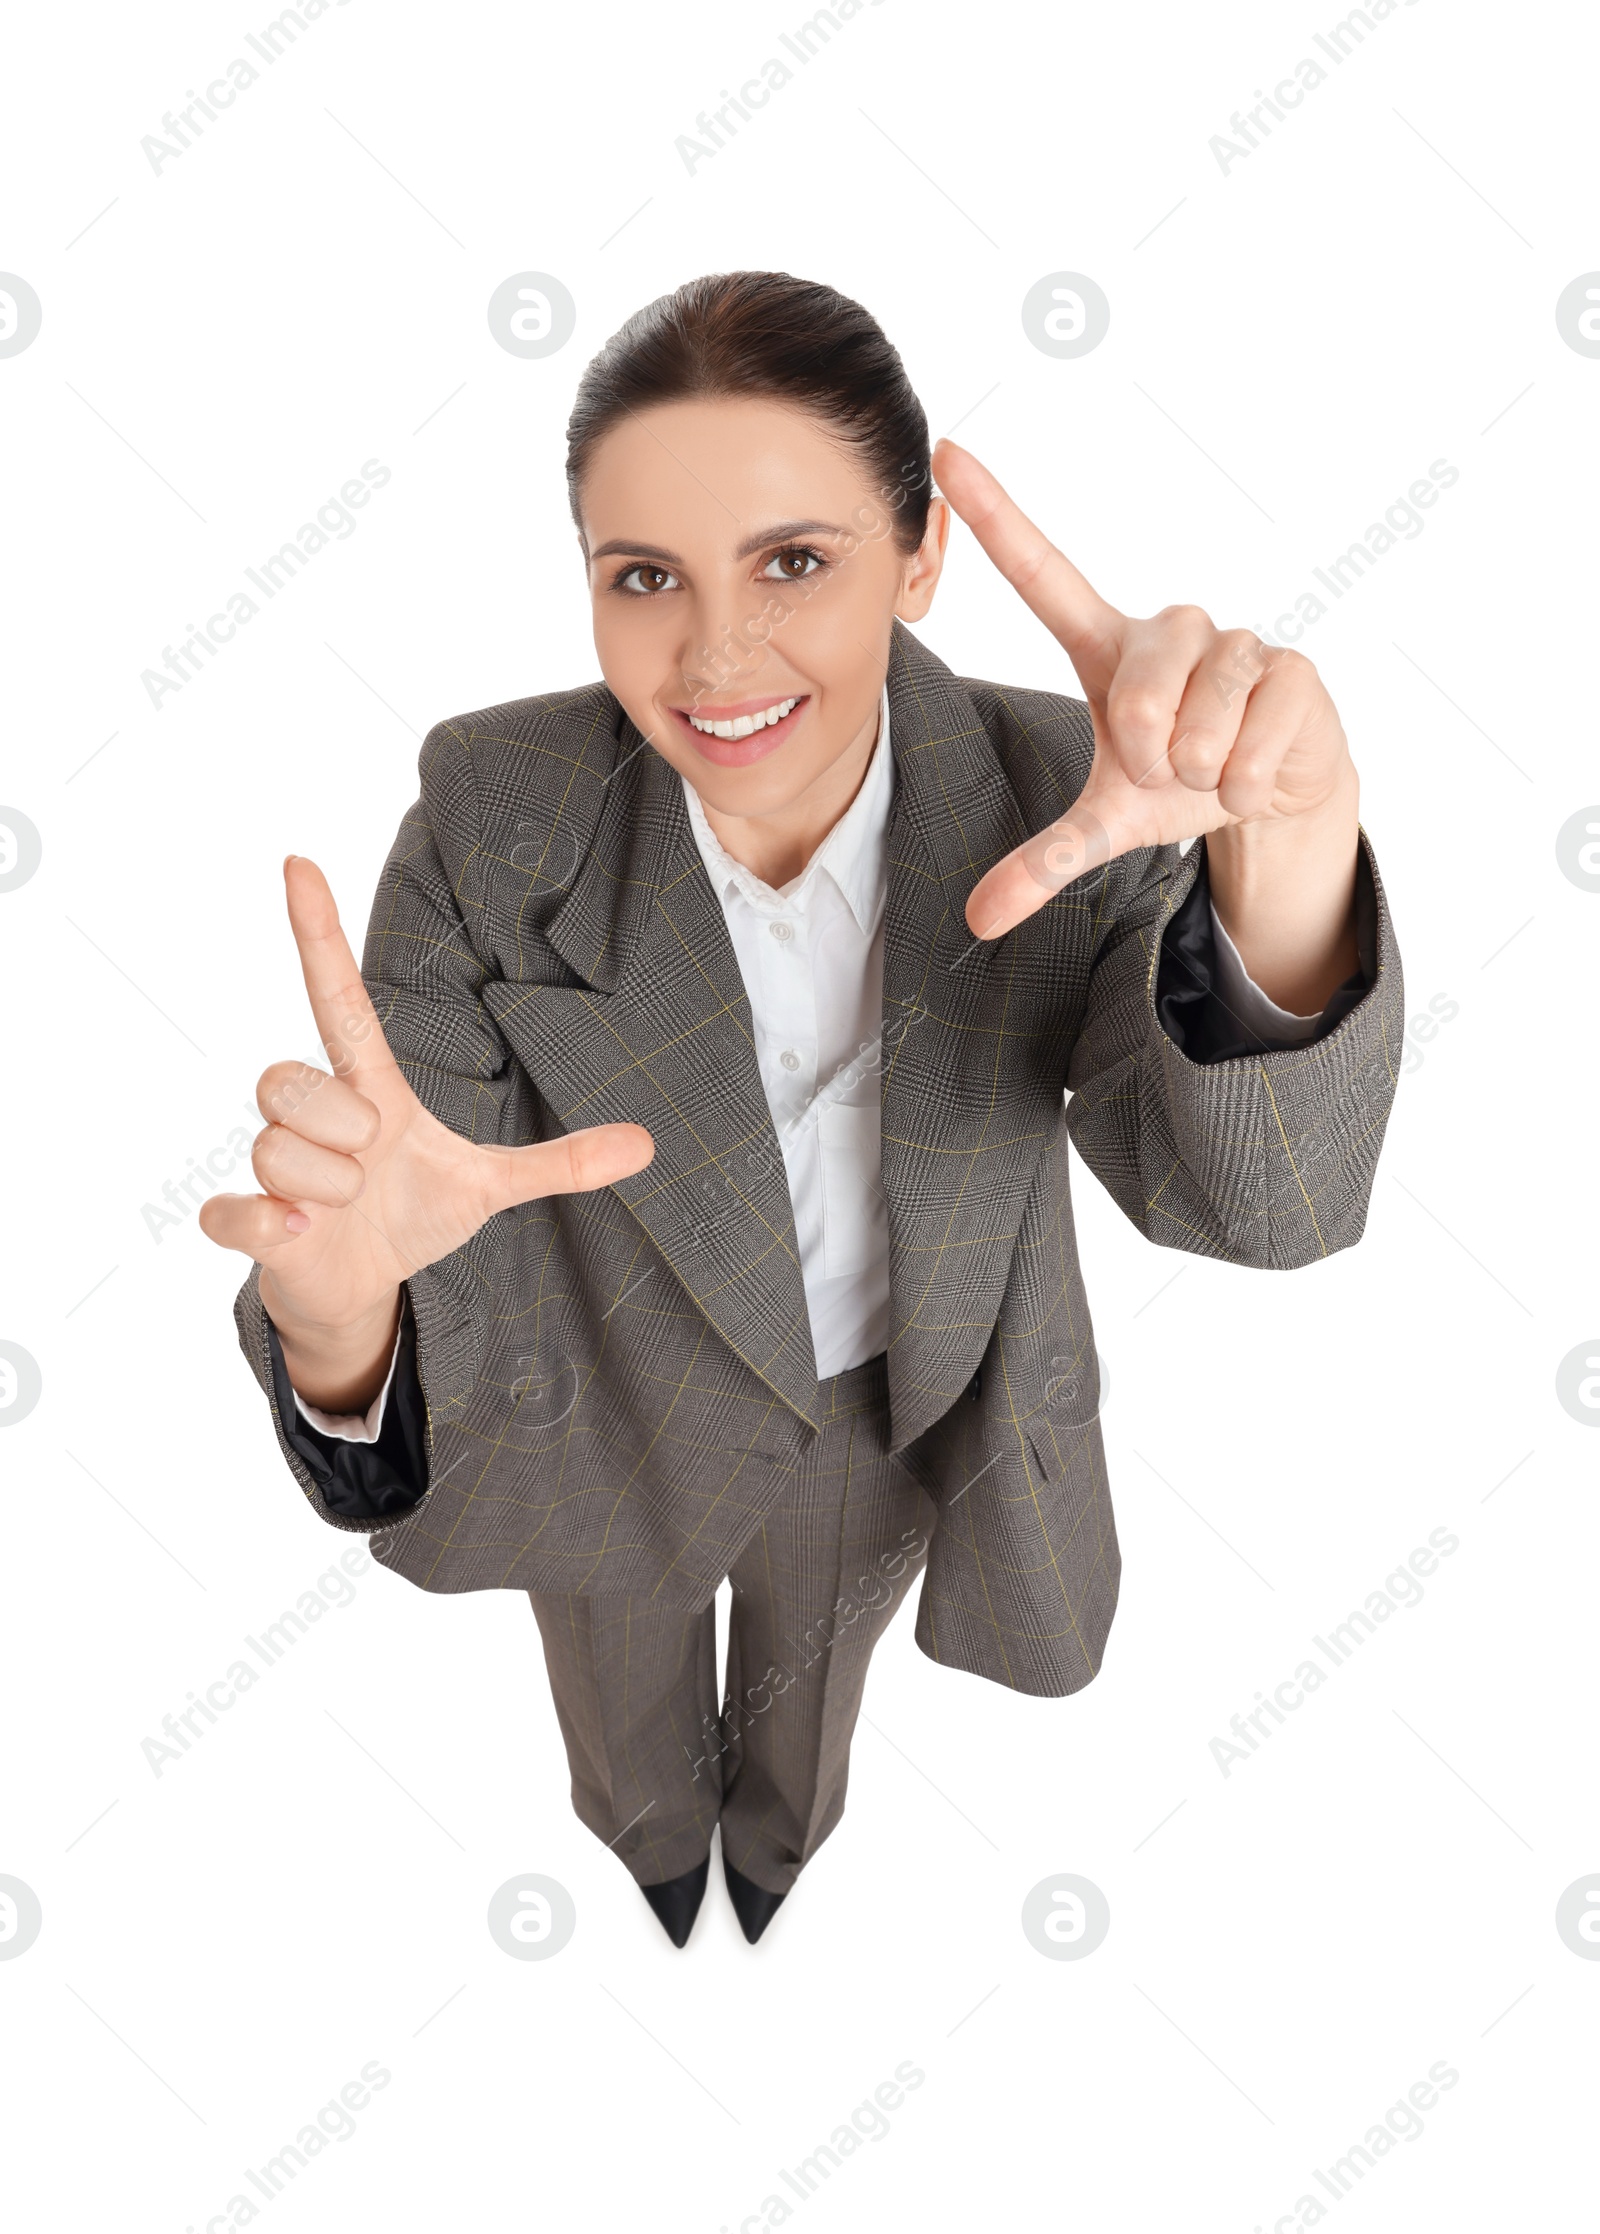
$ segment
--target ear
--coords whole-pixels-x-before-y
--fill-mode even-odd
[[[900,595],[895,607],[896,617],[908,622],[920,620],[928,611],[940,578],[949,535],[951,514],[949,505],[942,496],[934,495],[930,501],[924,536],[918,550],[906,560]]]

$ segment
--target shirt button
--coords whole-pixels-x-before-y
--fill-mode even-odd
[[[791,1071],[797,1070],[800,1066],[800,1057],[793,1049],[786,1049],[781,1052],[780,1060],[784,1068]]]
[[[770,933],[777,941],[786,942],[793,938],[793,926],[785,921],[772,921],[769,926]]]

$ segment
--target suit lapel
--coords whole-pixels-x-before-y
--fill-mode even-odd
[[[1024,1205],[1041,1151],[1060,1120],[1066,1061],[1067,988],[1040,957],[1049,927],[1038,917],[997,942],[977,943],[965,925],[965,900],[983,871],[1031,834],[978,710],[949,670],[897,622],[888,679],[896,789],[888,838],[882,1109],[882,1182],[888,1208],[892,1324],[887,1356],[893,1447],[902,1448],[942,1415],[970,1383],[998,1315]]]
[[[657,1144],[653,1163],[613,1189],[643,1225],[683,1289],[735,1352],[809,1424],[819,1424],[819,1394],[787,1178],[759,1076],[749,1005],[724,917],[696,845],[676,772],[623,720],[600,820],[572,887],[546,931],[554,947],[587,983],[575,988],[489,983],[484,998],[523,1065],[568,1131],[611,1120],[643,1123]]]
[[[786,1173],[759,1076],[750,1008],[723,913],[699,855],[676,773],[617,711],[617,728],[592,743],[611,763],[598,822],[565,899],[545,928],[551,944],[585,983],[570,988],[489,980],[483,996],[512,1049],[567,1130],[614,1120],[645,1124],[657,1144],[653,1164],[613,1188],[648,1232],[679,1285],[732,1349],[808,1424],[820,1425],[819,1391]],[[979,711],[948,669],[897,622],[887,677],[896,786],[887,839],[881,1177],[888,1210],[892,1320],[887,1362],[894,1448],[901,1448],[939,1418],[968,1385],[997,1318],[1018,1225],[1040,1152],[1059,1120],[1065,1065],[1063,985],[1038,959],[1045,928],[1037,918],[993,945],[974,942],[964,920],[965,898],[986,868],[1030,834]]]

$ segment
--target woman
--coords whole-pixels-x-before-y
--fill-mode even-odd
[[[839,1816],[869,1652],[920,1572],[916,1642],[934,1660],[1038,1696],[1069,1694],[1098,1670],[1121,1564],[1102,1464],[1096,1354],[1072,1236],[1067,1139],[1153,1241],[1262,1268],[1300,1265],[1359,1238],[1391,1097],[1403,995],[1398,957],[1339,719],[1311,664],[1181,606],[1135,621],[1106,604],[968,453],[946,441],[930,461],[926,423],[895,350],[860,305],[780,273],[698,280],[635,315],[585,371],[569,428],[568,475],[604,681],[441,722],[424,742],[421,793],[387,861],[358,975],[323,877],[308,860],[285,864],[289,913],[330,1071],[277,1062],[262,1077],[257,1196],[210,1199],[205,1231],[257,1260],[235,1314],[291,1469],[326,1522],[374,1534],[374,1555],[425,1590],[527,1589],[540,1627],[581,1819],[619,1855],[680,1947],[703,1897],[714,1828],[739,1921],[754,1942]],[[953,508],[1072,659],[1088,700],[959,680],[906,629],[930,609]],[[716,1682],[713,1595],[733,1584],[727,1674]]]

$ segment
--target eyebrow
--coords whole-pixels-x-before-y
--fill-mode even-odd
[[[847,532],[837,524],[815,519],[797,519],[780,522],[752,536],[746,537],[735,549],[734,558],[741,559],[771,546],[787,542],[802,534],[818,532],[839,535]],[[667,565],[678,565],[682,563],[677,554],[656,545],[623,538],[614,538],[598,546],[590,555],[591,563],[615,555],[629,555]]]

